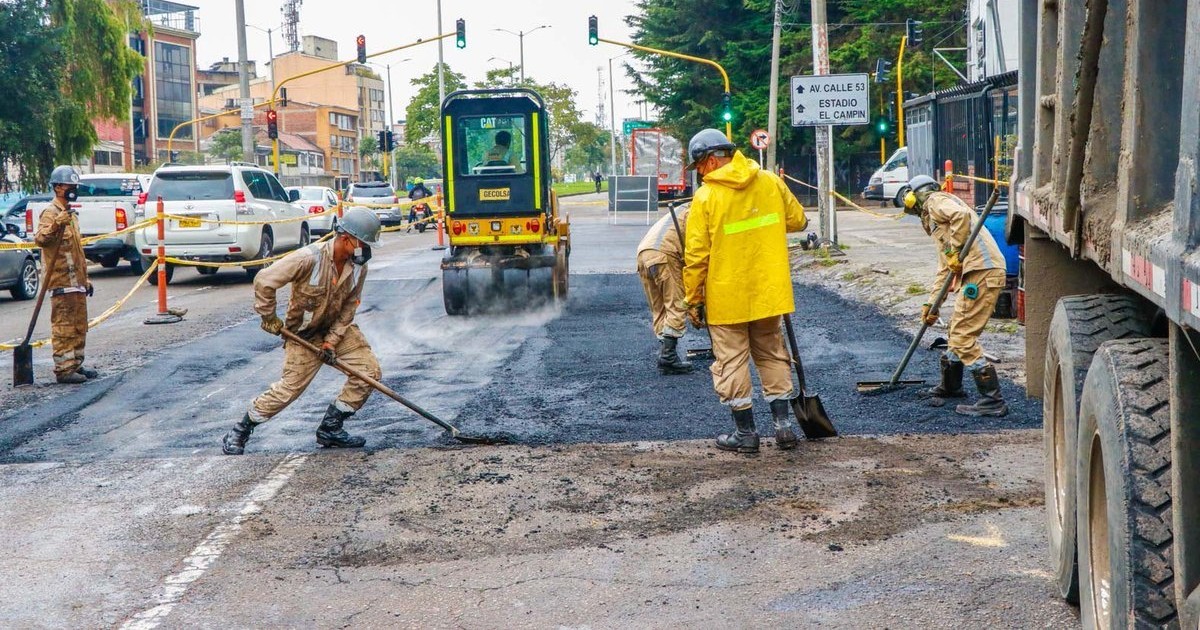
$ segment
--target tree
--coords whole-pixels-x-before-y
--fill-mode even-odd
[[[209,150],[209,154],[213,157],[221,159],[228,163],[241,159],[242,155],[241,134],[237,129],[228,128],[220,130],[213,135],[210,142]]]
[[[406,108],[406,118],[405,141],[410,144],[420,143],[432,135],[437,135],[439,128],[440,110],[437,63],[431,72],[413,79],[411,83],[419,88],[417,93]],[[466,88],[466,84],[464,75],[451,71],[448,65],[444,65],[444,77],[446,93]]]
[[[403,144],[393,152],[393,160],[398,180],[403,182],[415,177],[428,178],[436,178],[441,177],[441,165],[439,157],[430,149],[422,144]]]
[[[380,149],[376,137],[372,135],[368,135],[361,138],[358,148],[358,152],[361,158],[362,167],[361,170],[378,170],[380,163],[379,155]]]
[[[5,97],[0,102],[0,186],[15,178],[23,188],[41,189],[55,163],[71,163],[90,155],[98,138],[92,120],[101,119],[128,121],[133,79],[143,71],[144,58],[128,47],[128,33],[146,28],[139,3],[132,0],[10,0],[0,4],[0,82],[5,88]]]
[[[610,135],[607,130],[591,122],[581,122],[574,129],[575,140],[565,153],[565,163],[569,171],[591,173],[605,170],[610,161]]]

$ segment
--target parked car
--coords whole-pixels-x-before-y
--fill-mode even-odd
[[[352,183],[349,187],[346,198],[346,211],[353,207],[354,202],[374,204],[395,204],[399,202],[395,191],[388,182],[368,182]],[[396,208],[367,208],[376,213],[383,225],[399,225],[404,219],[408,209]]]
[[[864,199],[885,202],[890,201],[897,207],[903,207],[903,200],[897,198],[900,190],[908,181],[907,148],[903,147],[894,152],[890,158],[878,169],[873,174],[867,187],[861,192]]]
[[[310,214],[318,214],[337,209],[338,201],[336,193],[330,188],[314,186],[287,187],[288,192],[296,191],[300,194],[297,203]],[[336,215],[331,213],[326,215],[313,217],[309,224],[310,233],[315,236],[321,236],[333,230],[336,226]]]
[[[163,197],[165,213],[188,218],[166,221],[164,243],[166,255],[183,259],[208,262],[236,262],[268,258],[279,253],[305,246],[311,242],[309,222],[301,220],[307,213],[294,203],[300,194],[286,191],[273,174],[254,165],[235,163],[231,165],[209,166],[164,165],[156,171],[143,201]],[[136,244],[147,265],[157,253],[157,226],[136,231]],[[282,219],[299,219],[281,223],[241,225],[209,222],[213,220],[234,221],[276,221]],[[139,204],[138,220],[155,212],[153,204]],[[215,275],[217,268],[196,267],[202,275]],[[252,277],[263,267],[245,267],[246,273]],[[166,268],[168,283],[173,277],[173,265]],[[157,274],[151,274],[151,282],[157,284]]]
[[[101,235],[123,230],[134,223],[133,219],[139,198],[149,185],[150,176],[130,173],[111,174],[87,174],[81,176],[77,200],[70,205],[76,209],[81,236],[86,237]],[[106,268],[116,267],[122,260],[128,260],[134,273],[143,272],[143,261],[135,243],[135,234],[128,234],[103,239],[85,246],[84,253],[88,260],[95,262]]]
[[[41,212],[55,197],[51,194],[36,194],[21,198],[4,212],[3,221],[6,225],[10,224],[18,227],[17,235],[23,239],[31,239]]]

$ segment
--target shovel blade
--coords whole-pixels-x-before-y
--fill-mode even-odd
[[[14,360],[13,379],[14,387],[34,384],[33,358],[33,346],[25,344],[16,347],[13,351]]]
[[[700,360],[708,361],[715,360],[715,356],[711,348],[697,348],[695,349],[690,349],[686,351],[686,359],[694,361],[702,361]]]
[[[812,440],[836,437],[838,433],[827,413],[819,396],[802,393],[802,395],[791,400],[792,410],[802,431],[807,439]]]
[[[869,396],[882,394],[892,392],[908,386],[916,386],[928,384],[925,380],[900,380],[893,384],[889,381],[865,381],[856,383],[856,391],[861,394]]]

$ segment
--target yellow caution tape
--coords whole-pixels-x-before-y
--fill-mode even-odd
[[[181,220],[194,221],[198,221],[202,223],[227,225],[264,225],[306,221],[319,217],[336,214],[336,210],[329,210],[321,213],[307,214],[303,216],[276,220],[244,221],[213,219],[204,218],[193,216],[186,216],[170,214],[163,214],[164,219],[180,221]]]
[[[157,268],[157,261],[150,264],[143,274],[126,295],[105,311],[98,316],[89,321],[88,326],[89,330],[94,328],[108,319],[125,305],[138,289],[145,284],[152,273],[156,272]],[[51,339],[47,338],[36,341],[32,341],[29,345],[36,348],[41,347],[51,342]],[[0,350],[12,350],[20,344],[0,344]]]
[[[155,219],[148,219],[118,231],[105,234],[92,236],[80,239],[81,245],[86,245],[109,238],[126,234],[143,228],[156,223]],[[24,250],[43,249],[33,241],[28,243],[0,243],[0,251],[11,250]]]
[[[856,210],[877,218],[893,220],[898,220],[905,216],[903,212],[892,214],[881,213],[870,210],[860,206],[842,195],[835,190],[830,190],[831,194],[844,203]],[[785,178],[796,183],[814,190],[819,190],[818,187],[788,175],[784,174]]]
[[[997,186],[1008,187],[1010,186],[1010,182],[983,178],[981,178],[962,174],[952,173],[947,176],[956,179],[961,178],[973,181]]]
[[[404,229],[408,229],[420,223],[435,223],[437,220],[437,216],[428,217],[407,223],[403,223],[396,226],[382,228],[380,232],[395,232]]]
[[[250,267],[266,265],[280,259],[298,250],[294,250],[263,259],[257,259],[248,261],[219,263],[182,259],[168,256],[164,257],[164,261],[170,264],[181,266],[189,266],[215,268]],[[331,232],[312,242],[312,244],[320,243],[333,237],[335,233]]]

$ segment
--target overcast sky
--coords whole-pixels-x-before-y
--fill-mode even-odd
[[[519,37],[492,30],[497,28],[527,32],[545,23],[552,26],[525,36],[526,75],[540,81],[566,82],[579,93],[578,105],[587,120],[594,120],[598,102],[598,67],[603,65],[606,84],[608,80],[608,58],[623,54],[625,49],[605,44],[592,47],[587,44],[587,16],[594,14],[599,18],[601,36],[627,42],[631,33],[623,18],[634,11],[635,0],[442,0],[443,32],[454,32],[456,18],[467,19],[467,49],[456,49],[453,38],[443,40],[445,60],[453,70],[466,74],[468,82],[482,79],[487,69],[519,63]],[[386,2],[367,0],[304,0],[300,9],[300,35],[319,35],[337,41],[342,61],[354,57],[356,35],[365,34],[369,53],[437,35],[437,0],[402,0]],[[200,37],[197,46],[198,65],[203,69],[225,57],[237,59],[234,0],[180,0],[199,7]],[[391,63],[395,116],[398,120],[415,91],[409,80],[432,69],[437,61],[437,43],[431,43],[370,60],[381,65]],[[276,55],[286,49],[280,30],[282,0],[244,0],[248,24],[271,30]],[[624,117],[637,117],[639,105],[621,90],[631,87],[618,65],[630,57],[613,61],[617,125]],[[261,62],[268,58],[267,34],[247,27],[249,58]],[[264,76],[269,71],[259,65]]]

